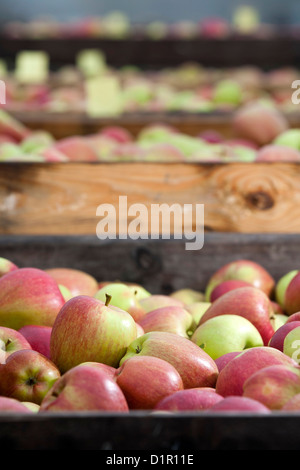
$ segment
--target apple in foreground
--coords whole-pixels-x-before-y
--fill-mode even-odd
[[[119,365],[119,362],[126,352],[127,348],[137,337],[137,329],[136,324],[133,318],[128,312],[109,304],[110,299],[109,295],[105,303],[92,297],[86,296],[78,296],[71,299],[63,306],[58,315],[53,326],[50,342],[50,354],[51,360],[55,363],[62,373],[83,362],[100,362],[115,367]]]
[[[6,327],[18,330],[24,325],[33,324],[39,325],[52,326],[58,313],[65,302],[63,297],[57,284],[51,276],[42,270],[34,268],[21,268],[10,272],[0,278],[0,324]]]
[[[64,374],[59,378],[48,392],[42,401],[39,412],[80,411],[85,411],[100,410],[105,411],[128,412],[128,405],[124,395],[114,379],[102,370],[96,367],[88,365],[78,365]]]
[[[236,289],[240,287],[244,287],[251,286],[251,284],[246,282],[247,281],[240,280],[230,279],[222,282],[215,287],[212,291],[210,295],[210,301],[213,302],[218,298],[230,291]]]
[[[23,401],[29,401],[40,404],[45,395],[59,377],[60,373],[57,367],[47,358],[36,351],[28,349],[24,349],[15,352],[8,357],[5,364],[0,365],[0,395],[5,396]]]
[[[90,274],[80,270],[68,268],[52,268],[45,271],[52,276],[58,284],[67,287],[73,296],[82,295],[88,295],[93,296],[98,290],[98,283],[96,279]]]
[[[165,331],[169,332],[174,333],[187,338],[190,336],[190,332],[194,329],[194,324],[192,315],[183,307],[168,306],[170,307],[162,307],[152,311],[148,313],[139,321],[139,325],[143,328],[145,334],[146,333],[152,331]]]
[[[225,397],[210,408],[210,411],[219,413],[220,412],[246,412],[264,414],[270,414],[271,410],[261,403],[253,399],[247,397],[241,396],[229,396]]]
[[[165,332],[149,332],[138,338],[129,345],[125,354],[120,362],[120,366],[129,358],[138,355],[154,356],[163,359],[173,365],[177,370],[181,376],[185,388],[206,387],[214,387],[218,376],[218,369],[213,359],[204,351],[189,339],[180,336],[173,333]]]
[[[18,331],[13,329],[4,327],[0,327],[0,364],[5,363],[7,358],[14,352],[20,350],[27,349],[31,349],[31,346],[27,339]]]
[[[255,287],[249,286],[251,287],[241,287],[230,291],[215,300],[209,308],[200,319],[199,325],[203,324],[208,320],[214,317],[226,314],[231,315],[235,315],[243,317],[250,321],[256,328],[261,335],[264,345],[267,345],[275,330],[274,327],[274,320],[275,320],[273,308],[270,300],[263,291]]]
[[[252,347],[263,346],[263,341],[261,336],[256,327],[248,320],[242,316],[236,315],[225,314],[219,316],[213,317],[198,326],[191,337],[191,341],[198,345],[201,348],[211,357],[215,360],[227,353],[241,351]]]
[[[217,394],[214,388],[210,387],[198,387],[200,388],[186,389],[175,392],[171,395],[160,400],[155,407],[155,410],[160,411],[176,412],[204,410],[211,408],[215,404],[223,399],[222,395]]]
[[[267,346],[260,347],[255,347],[244,351],[229,361],[221,371],[218,376],[216,384],[216,391],[223,396],[242,396],[244,383],[252,374],[265,367],[278,364],[296,366],[297,364],[295,361],[282,352],[274,348]]]
[[[271,295],[275,286],[275,281],[273,278],[265,268],[259,264],[250,260],[240,259],[226,264],[223,266],[212,275],[207,284],[205,295],[207,301],[210,301],[210,296],[213,289],[219,284],[224,281],[231,280],[239,280],[244,281],[262,290],[267,296]]]
[[[243,391],[243,396],[254,399],[262,403],[271,410],[280,410],[288,400],[298,393],[300,393],[300,368],[288,365],[273,365],[271,366],[262,368],[253,374],[244,382]]]
[[[1,413],[5,412],[12,413],[10,412],[21,413],[31,414],[34,412],[33,411],[29,409],[26,405],[18,400],[12,398],[1,396],[0,397],[0,411]]]
[[[19,331],[26,339],[30,345],[32,349],[42,354],[50,359],[50,342],[52,327],[48,326],[36,325],[24,325]]]
[[[160,400],[180,390],[183,390],[183,383],[180,375],[173,365],[166,361],[157,357],[151,356],[141,356],[137,355],[130,358],[123,362],[116,372],[116,382],[120,387],[124,394],[130,409],[153,409]]]

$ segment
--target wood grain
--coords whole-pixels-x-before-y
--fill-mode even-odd
[[[119,196],[127,196],[129,205],[142,202],[150,212],[151,204],[205,204],[205,229],[212,231],[250,233],[300,233],[300,165],[283,163],[178,164],[137,163],[103,164],[70,163],[64,164],[2,164],[0,168],[0,234],[21,234],[94,235],[99,218],[96,214],[97,207],[104,203],[113,204],[118,212]]]

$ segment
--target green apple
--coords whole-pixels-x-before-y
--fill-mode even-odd
[[[292,329],[285,337],[283,344],[283,353],[290,357],[299,364],[300,364],[300,326],[296,326],[298,327]]]
[[[211,357],[215,360],[221,356],[230,352],[242,351],[249,348],[257,346],[263,346],[263,341],[261,335],[253,324],[245,318],[237,315],[229,315],[225,314],[211,318],[197,328],[191,337],[191,341],[198,345],[200,347]]]
[[[283,308],[284,308],[285,302],[285,294],[287,287],[292,279],[294,278],[297,273],[298,275],[298,270],[292,270],[280,278],[276,284],[275,289],[275,297],[278,304]]]
[[[289,129],[284,132],[278,135],[275,139],[273,143],[277,145],[289,147],[299,150],[300,150],[300,129]]]

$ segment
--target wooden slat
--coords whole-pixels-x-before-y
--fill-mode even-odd
[[[119,196],[127,196],[129,205],[142,202],[150,211],[151,204],[205,204],[205,229],[212,231],[250,233],[260,232],[265,233],[300,233],[300,165],[285,163],[259,163],[201,164],[102,163],[29,164],[0,164],[0,234],[21,234],[94,235],[100,218],[96,216],[96,210],[99,205],[105,203],[114,204],[118,211]]]

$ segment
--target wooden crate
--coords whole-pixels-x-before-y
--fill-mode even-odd
[[[0,234],[39,235],[95,235],[97,223],[101,220],[96,215],[97,206],[104,203],[114,204],[118,213],[119,196],[127,196],[128,205],[143,203],[150,212],[151,204],[205,204],[205,231],[252,233],[300,233],[300,164],[284,163],[244,163],[204,164],[180,163],[60,163],[56,164],[34,163],[2,163],[0,167]]]
[[[104,456],[131,451],[132,455],[143,455],[146,460],[150,456],[141,452],[148,451],[159,453],[192,454],[198,463],[200,450],[300,450],[299,426],[300,413],[275,412],[269,415],[238,413],[221,414],[205,411],[184,414],[178,413],[164,415],[147,412],[132,412],[125,416],[115,413],[87,412],[65,412],[46,414],[21,415],[0,413],[0,448],[7,450],[105,450]],[[202,288],[216,268],[233,259],[245,258],[260,262],[278,279],[284,273],[300,265],[300,237],[296,235],[254,234],[217,234],[207,233],[203,247],[198,253],[185,251],[184,240],[124,241],[102,243],[95,237],[66,237],[0,236],[0,253],[23,266],[34,266],[42,268],[57,266],[81,267],[101,279],[105,279],[108,274],[123,279],[140,281],[154,292],[166,292],[166,283],[173,288],[184,286]],[[141,254],[147,258],[155,260],[154,265],[141,263]]]

